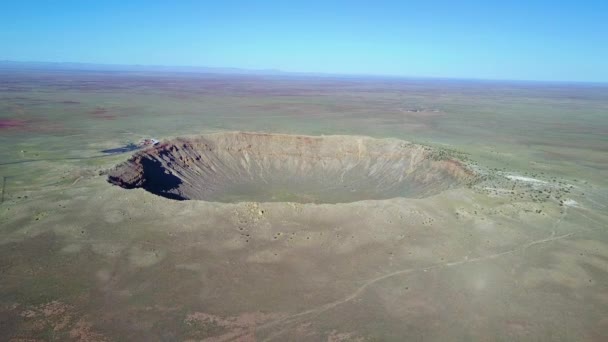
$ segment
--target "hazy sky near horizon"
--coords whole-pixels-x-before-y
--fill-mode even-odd
[[[161,1],[150,0],[57,1],[4,0],[0,8],[0,60],[224,67],[256,69],[277,69],[288,71],[440,77],[608,82],[608,0],[572,0],[452,1],[448,0],[410,1],[333,1],[329,0],[289,1]]]

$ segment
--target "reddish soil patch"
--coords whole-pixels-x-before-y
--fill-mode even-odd
[[[0,128],[8,128],[21,127],[25,126],[26,122],[25,120],[13,119],[0,119]]]
[[[56,122],[52,122],[47,120],[41,119],[28,119],[6,118],[0,118],[0,131],[12,132],[36,132],[41,133],[64,132],[65,130],[64,126]]]
[[[95,341],[107,341],[109,340],[95,330],[92,323],[84,317],[79,314],[77,309],[72,305],[56,300],[47,303],[31,306],[26,306],[18,304],[14,304],[9,306],[0,307],[0,314],[12,324],[7,330],[0,330],[0,340],[17,341],[45,341],[50,339],[60,341],[68,340],[84,342]],[[47,338],[40,339],[43,335]]]
[[[245,313],[235,316],[225,317],[202,312],[195,312],[190,314],[185,318],[184,322],[189,328],[191,338],[198,339],[210,342],[237,341],[256,341],[255,333],[256,326],[272,320],[281,318],[282,314],[257,312]]]
[[[0,130],[3,129],[14,129],[23,128],[27,125],[27,121],[20,119],[0,119]]]
[[[99,107],[89,113],[95,118],[105,120],[114,120],[119,116],[112,114],[110,114],[108,109],[103,107]]]

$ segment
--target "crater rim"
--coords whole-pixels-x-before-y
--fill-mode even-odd
[[[226,131],[171,138],[136,152],[126,161],[119,164],[108,172],[108,182],[126,189],[141,188],[153,194],[175,200],[197,200],[216,203],[277,202],[308,204],[344,204],[363,201],[379,201],[400,198],[424,198],[438,194],[446,190],[470,185],[478,181],[478,175],[463,161],[448,150],[394,138],[376,138],[360,135],[310,135],[258,132]]]

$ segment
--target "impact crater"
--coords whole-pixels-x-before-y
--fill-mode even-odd
[[[398,197],[421,198],[433,195],[451,188],[464,186],[475,180],[475,174],[461,162],[433,148],[396,139],[378,139],[360,136],[312,136],[235,132],[226,132],[166,141],[136,153],[127,161],[119,165],[109,173],[109,182],[127,189],[142,188],[154,194],[176,200],[199,200],[230,203],[247,202],[344,203],[365,200],[380,200]]]

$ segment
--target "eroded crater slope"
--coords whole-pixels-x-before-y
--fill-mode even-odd
[[[457,160],[448,157],[429,147],[394,139],[379,139],[357,136],[302,136],[294,135],[230,132],[205,135],[193,138],[180,138],[165,142],[137,153],[126,162],[119,165],[109,173],[109,181],[124,188],[141,188],[158,195],[177,200],[199,200],[223,202],[257,201],[261,202],[340,203],[401,197],[421,198],[438,193],[449,188],[461,186],[473,180],[476,176]]]

